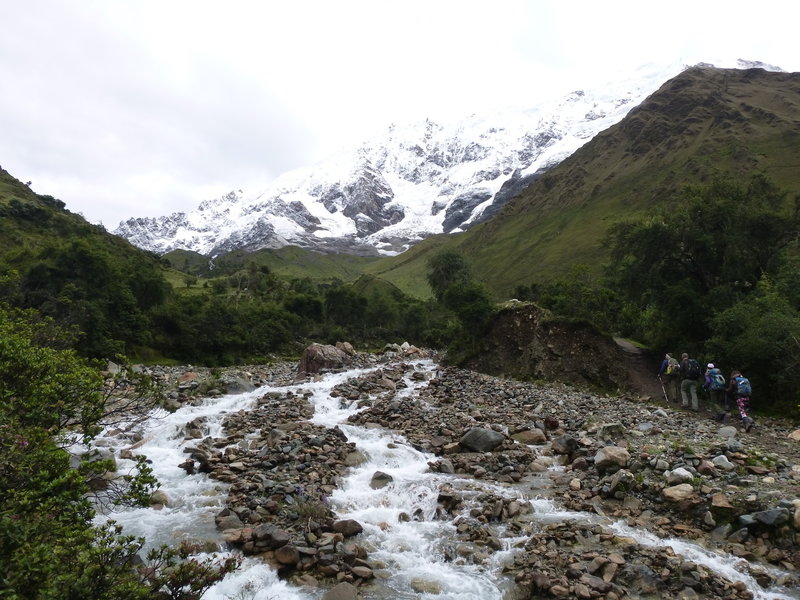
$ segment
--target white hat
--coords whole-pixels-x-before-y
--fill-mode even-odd
[[[707,366],[707,368],[711,369],[715,368],[713,363],[708,363]]]

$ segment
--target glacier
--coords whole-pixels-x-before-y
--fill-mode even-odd
[[[221,197],[201,202],[195,210],[154,218],[131,218],[120,223],[114,233],[143,249],[162,254],[179,248],[212,257],[240,249],[250,251],[293,244],[321,252],[344,252],[363,255],[397,255],[429,235],[462,232],[494,215],[515,193],[598,134],[619,121],[670,78],[690,65],[680,61],[668,66],[645,65],[623,81],[608,84],[597,90],[577,90],[561,98],[521,108],[506,108],[490,114],[474,115],[448,122],[423,121],[409,124],[391,124],[383,133],[310,166],[284,173],[257,191],[234,190]],[[740,59],[725,68],[763,68],[780,72],[780,67]]]

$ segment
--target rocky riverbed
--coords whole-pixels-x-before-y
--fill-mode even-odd
[[[762,589],[781,588],[791,595],[800,587],[800,435],[787,423],[762,419],[750,433],[648,397],[598,395],[563,385],[524,383],[453,368],[422,370],[400,352],[372,355],[349,352],[347,366],[374,369],[337,386],[332,393],[342,404],[358,403],[363,409],[349,418],[352,424],[398,432],[414,448],[431,454],[430,471],[475,481],[473,494],[442,484],[435,516],[426,517],[409,510],[397,518],[452,520],[456,533],[450,560],[486,564],[494,553],[515,549],[502,574],[510,580],[508,598],[767,598]],[[386,566],[370,558],[375,549],[361,539],[362,525],[353,519],[336,520],[328,501],[346,472],[366,460],[341,430],[312,424],[313,407],[301,384],[290,391],[266,393],[252,410],[233,413],[225,420],[225,440],[205,436],[202,421],[186,426],[186,462],[181,465],[189,475],[202,472],[230,485],[227,507],[217,515],[217,525],[226,543],[273,565],[289,582],[327,588],[326,598],[370,597]],[[298,379],[297,362],[214,372],[213,379],[243,388],[313,381],[306,368]],[[221,393],[203,383],[213,374],[201,370],[172,368],[158,374],[177,404],[191,402],[202,393]],[[674,539],[725,553],[731,569],[749,575],[744,581],[727,577],[700,560],[687,558],[659,539]],[[535,518],[535,496],[560,507],[562,516],[543,522]],[[418,592],[436,595],[435,584],[419,580]],[[391,480],[378,471],[369,486],[386,486]],[[426,384],[413,394],[402,394],[410,380]],[[629,534],[635,530],[654,534],[650,544]],[[504,494],[489,485],[481,492],[481,483],[504,485]]]

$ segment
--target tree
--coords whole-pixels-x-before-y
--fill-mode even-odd
[[[455,284],[465,283],[471,279],[471,273],[468,265],[461,255],[452,251],[444,251],[437,254],[430,259],[427,264],[428,270],[427,281],[436,299],[441,302],[448,288]]]
[[[714,334],[705,344],[707,355],[715,357],[715,363],[726,365],[730,369],[735,368],[746,374],[753,384],[755,393],[753,399],[756,410],[767,408],[797,414],[800,382],[800,313],[778,289],[769,278],[763,278],[750,296],[715,316],[712,322]]]
[[[494,311],[494,305],[490,298],[489,293],[483,285],[473,280],[462,283],[451,284],[447,289],[443,298],[443,304],[454,313],[459,320],[467,337],[474,338],[483,333]]]
[[[84,463],[77,469],[71,468],[67,445],[76,435],[88,445],[105,417],[113,419],[114,409],[108,410],[102,393],[103,379],[97,370],[71,350],[38,345],[35,341],[52,337],[53,325],[34,315],[0,306],[0,557],[0,597],[20,600],[32,598],[89,598],[101,600],[137,600],[147,598],[169,598],[196,599],[205,587],[195,585],[193,595],[166,595],[170,582],[190,579],[199,574],[204,582],[223,577],[237,562],[195,561],[162,549],[162,556],[146,572],[152,575],[144,581],[133,565],[145,541],[122,535],[120,528],[111,522],[101,527],[92,526],[95,510],[90,501],[86,475],[97,465]],[[153,480],[132,477],[133,499],[145,500],[152,491]]]
[[[718,179],[710,184],[686,188],[681,196],[663,206],[655,216],[614,225],[610,232],[611,265],[608,271],[610,285],[632,303],[634,313],[655,316],[650,322],[656,329],[638,329],[643,340],[663,344],[690,344],[706,338],[711,334],[711,320],[714,315],[736,304],[753,290],[762,275],[778,265],[785,249],[797,235],[799,222],[797,204],[789,207],[784,193],[762,175],[756,175],[745,185],[729,180]]]

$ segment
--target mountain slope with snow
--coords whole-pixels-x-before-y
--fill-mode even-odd
[[[132,218],[121,223],[114,233],[149,251],[164,253],[178,248],[214,256],[240,248],[251,251],[293,244],[325,252],[395,255],[432,234],[461,232],[491,217],[522,187],[581,147],[598,133],[620,121],[634,107],[685,67],[676,64],[669,68],[644,70],[628,81],[608,85],[599,91],[575,91],[563,99],[520,110],[509,109],[490,115],[475,116],[452,123],[423,122],[405,126],[391,125],[386,134],[310,167],[285,173],[256,193],[235,191],[217,199],[204,201],[194,211],[155,218]],[[769,65],[739,61],[738,67],[758,66],[774,70]]]

